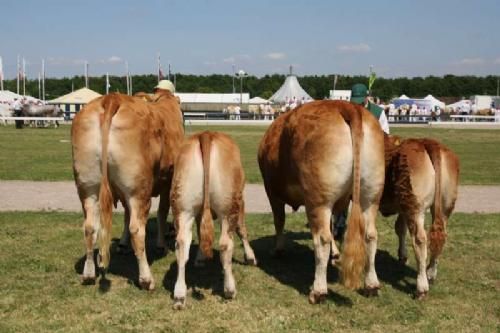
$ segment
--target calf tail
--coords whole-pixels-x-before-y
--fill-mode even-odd
[[[360,168],[361,150],[361,143],[363,138],[361,109],[347,109],[341,111],[343,118],[350,124],[353,149],[353,178],[352,201],[352,208],[347,227],[341,264],[342,279],[345,286],[351,289],[357,289],[361,287],[361,277],[366,261],[365,234],[365,228],[360,203],[361,172]]]
[[[424,144],[426,150],[429,155],[435,171],[435,192],[433,210],[434,219],[429,232],[429,247],[432,257],[436,257],[440,255],[444,246],[447,236],[445,222],[442,209],[441,172],[441,151],[439,143],[431,141],[426,141]]]
[[[102,101],[102,106],[103,110],[100,114],[100,122],[102,146],[101,159],[101,172],[102,176],[100,186],[99,196],[100,212],[100,222],[101,226],[99,234],[99,249],[100,259],[99,266],[105,270],[109,265],[110,259],[110,247],[112,230],[112,212],[113,198],[108,177],[108,151],[109,135],[112,118],[115,115],[119,108],[119,102],[115,96],[111,94],[104,97]]]
[[[200,226],[200,248],[205,257],[209,258],[213,258],[213,251],[212,247],[214,238],[214,226],[210,207],[209,186],[210,162],[211,136],[209,132],[203,132],[199,137],[203,166],[204,181],[203,190],[204,191],[203,198],[202,216]]]

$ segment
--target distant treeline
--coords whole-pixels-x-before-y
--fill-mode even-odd
[[[377,96],[386,101],[403,94],[413,97],[423,97],[429,94],[439,97],[459,98],[474,95],[496,95],[497,89],[497,76],[480,77],[474,76],[461,76],[447,75],[443,77],[434,76],[407,78],[377,78],[372,90],[372,95]],[[176,74],[175,79],[178,92],[223,93],[231,93],[233,89],[233,77],[229,75],[206,75],[208,76]],[[249,92],[251,97],[259,96],[268,99],[284,82],[286,76],[277,74],[260,77],[250,76],[243,79],[243,92]],[[322,99],[329,96],[329,90],[333,89],[333,75],[319,75],[298,77],[300,84],[314,99]],[[84,76],[76,76],[71,78],[46,78],[46,99],[49,100],[68,93],[84,86]],[[153,75],[134,75],[132,79],[134,92],[144,91],[150,93],[157,82],[157,77]],[[336,85],[336,89],[350,89],[354,83],[367,83],[369,79],[365,76],[339,76]],[[126,77],[110,76],[110,92],[126,92]],[[105,77],[89,77],[89,88],[102,94],[105,93]],[[31,96],[38,97],[38,80],[28,80],[26,84],[26,94]],[[16,80],[6,80],[4,84],[6,90],[16,91]],[[234,82],[236,92],[240,92],[240,81],[237,77]]]

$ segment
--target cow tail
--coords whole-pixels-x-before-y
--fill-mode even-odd
[[[352,207],[347,227],[341,263],[341,271],[343,284],[348,288],[353,289],[357,289],[361,287],[361,277],[366,261],[365,236],[365,229],[363,217],[360,204],[361,178],[360,162],[361,156],[361,144],[363,139],[361,107],[360,109],[351,109],[343,111],[342,114],[345,120],[350,124],[353,149],[353,178],[352,201]]]
[[[112,118],[118,110],[119,106],[119,102],[114,95],[108,95],[103,98],[102,104],[103,110],[100,114],[100,124],[102,145],[101,160],[101,172],[102,176],[100,186],[99,196],[100,212],[100,222],[101,226],[99,234],[99,249],[100,259],[99,266],[105,270],[109,265],[110,259],[110,248],[112,229],[112,212],[113,198],[108,177],[108,149],[109,135]]]
[[[209,185],[211,138],[209,132],[203,132],[199,137],[203,166],[204,183],[203,188],[203,208],[200,226],[200,248],[205,257],[212,258],[213,254],[212,246],[214,237],[214,225],[210,208]]]
[[[441,150],[439,144],[434,142],[426,142],[425,145],[426,150],[429,155],[435,171],[435,192],[433,210],[434,219],[429,232],[429,247],[431,254],[431,256],[435,258],[440,255],[444,246],[447,236],[445,222],[442,211],[442,201],[441,176],[442,172],[441,165]]]

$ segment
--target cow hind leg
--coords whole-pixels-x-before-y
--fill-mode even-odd
[[[177,278],[174,289],[174,303],[173,308],[177,310],[183,309],[185,307],[187,290],[185,279],[185,269],[189,256],[189,251],[192,239],[192,226],[194,219],[194,217],[186,213],[182,213],[175,217],[177,229],[176,244],[175,248],[178,270]]]
[[[158,253],[164,253],[166,248],[165,243],[166,227],[166,223],[170,206],[169,200],[169,196],[170,190],[168,190],[160,194],[160,200],[157,215],[157,238],[156,245]]]
[[[249,243],[248,239],[248,235],[244,218],[244,209],[241,205],[236,231],[239,237],[242,242],[244,249],[245,262],[250,265],[257,266],[257,261],[254,252]]]
[[[207,259],[201,250],[201,248],[199,245],[198,248],[194,263],[195,267],[201,267],[205,266],[205,263]],[[200,233],[200,227],[201,219],[201,215],[199,214],[196,218],[196,223],[198,239],[198,243],[200,243],[201,238]]]
[[[86,250],[86,257],[82,277],[82,284],[91,284],[95,283],[96,276],[94,256],[94,249],[100,224],[100,212],[99,203],[97,199],[97,194],[94,194],[83,199],[83,206],[85,218],[83,226],[85,246]]]
[[[399,242],[398,249],[398,259],[401,264],[406,264],[408,258],[406,246],[406,240],[407,226],[405,221],[402,215],[398,215],[398,216],[395,222],[395,233],[397,234]]]
[[[221,234],[219,242],[220,254],[220,258],[223,269],[224,275],[224,296],[229,299],[233,299],[236,295],[236,289],[235,280],[232,271],[232,260],[234,247],[233,234],[232,230],[230,230],[230,226],[231,222],[228,217],[223,217],[221,220]]]
[[[417,265],[418,272],[417,279],[416,297],[419,299],[425,297],[429,289],[426,271],[427,249],[427,239],[426,232],[424,228],[424,224],[425,212],[421,211],[413,218],[407,219],[408,225],[410,232]]]
[[[368,295],[377,295],[380,288],[380,283],[377,276],[375,268],[375,258],[377,250],[377,244],[378,236],[375,223],[378,210],[378,205],[372,204],[363,212],[363,216],[365,224],[365,237],[367,256],[367,260],[365,270],[365,289]]]
[[[284,229],[285,221],[285,204],[279,200],[269,195],[273,217],[275,229],[275,238],[276,242],[275,247],[274,254],[280,255],[284,252],[285,242],[285,238],[283,233]]]
[[[314,248],[315,260],[315,276],[313,285],[309,297],[309,303],[314,304],[319,303],[325,299],[328,293],[327,284],[327,269],[330,252],[331,243],[333,238],[330,231],[331,208],[327,207],[322,207],[310,208],[306,207],[306,211],[311,229]]]
[[[124,209],[124,225],[122,235],[119,242],[118,246],[117,251],[122,254],[126,254],[130,252],[130,232],[129,228],[130,222],[130,210],[127,204],[123,203]]]
[[[129,228],[132,246],[138,262],[139,272],[139,285],[146,290],[154,290],[154,280],[151,273],[147,259],[145,242],[147,218],[151,202],[150,200],[142,200],[132,199],[129,201],[130,215],[130,221]]]

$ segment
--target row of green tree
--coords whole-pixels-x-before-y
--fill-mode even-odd
[[[479,77],[475,76],[461,76],[447,75],[442,77],[433,76],[408,78],[377,78],[372,89],[372,94],[386,101],[403,94],[414,97],[421,97],[431,94],[437,97],[468,97],[472,95],[496,95],[498,87],[498,77],[494,76]],[[170,79],[174,79],[178,92],[229,93],[234,91],[239,92],[241,82],[243,92],[249,92],[251,97],[257,96],[268,98],[282,85],[285,79],[285,75],[267,75],[262,77],[248,76],[241,81],[237,78],[233,79],[232,75],[193,75],[177,74]],[[333,89],[334,75],[329,75],[298,77],[300,84],[314,99],[322,99],[329,96],[329,91]],[[85,86],[83,76],[76,76],[71,78],[47,78],[46,83],[46,99],[52,99]],[[150,93],[157,83],[157,77],[153,75],[133,75],[132,80],[133,92],[145,91]],[[336,89],[350,89],[354,83],[368,83],[368,76],[341,76],[337,78]],[[111,76],[109,79],[110,83],[110,92],[126,92],[126,77]],[[105,93],[105,77],[89,77],[89,88],[103,94]],[[39,96],[39,85],[38,80],[27,80],[26,85],[26,94],[35,97]],[[6,80],[4,84],[5,89],[14,91],[18,90],[16,80]],[[24,90],[21,84],[20,93]]]

